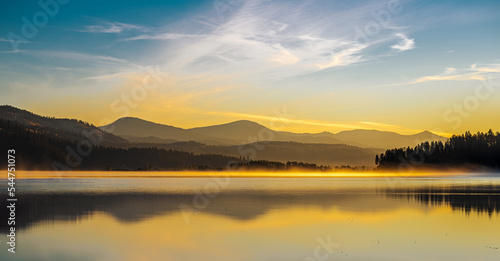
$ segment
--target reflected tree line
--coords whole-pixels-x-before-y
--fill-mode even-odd
[[[484,185],[482,186],[472,186],[462,187],[458,186],[450,187],[437,187],[415,188],[401,188],[390,190],[384,190],[383,192],[387,197],[397,199],[404,199],[418,202],[425,206],[432,206],[449,205],[453,210],[465,212],[463,213],[468,214],[475,212],[479,214],[487,214],[491,216],[496,213],[500,213],[500,187],[492,185]]]
[[[387,169],[407,166],[414,167],[428,167],[432,168],[449,167],[455,167],[480,166],[500,170],[500,132],[495,133],[490,129],[487,133],[480,132],[473,134],[467,132],[461,135],[453,135],[447,142],[435,141],[422,143],[413,148],[398,148],[387,150],[386,152],[376,156],[375,161],[379,169]]]
[[[49,224],[59,221],[76,222],[87,219],[98,212],[107,213],[122,222],[136,222],[162,215],[187,214],[187,216],[205,213],[228,217],[238,221],[246,221],[255,219],[273,209],[288,208],[299,206],[315,206],[323,208],[329,208],[335,206],[342,206],[348,209],[354,200],[364,201],[364,194],[329,194],[325,192],[319,193],[312,192],[303,194],[263,192],[258,190],[242,192],[238,191],[221,193],[214,198],[207,201],[200,200],[199,194],[181,193],[124,192],[124,191],[96,193],[80,192],[23,193],[18,195],[18,202],[24,202],[16,206],[16,229],[26,229],[38,224]],[[6,233],[9,228],[6,222],[0,224],[0,233]],[[0,214],[0,219],[7,220],[9,211],[1,209]],[[0,200],[6,201],[6,197],[0,194]]]
[[[370,190],[330,191],[310,191],[306,192],[288,191],[273,192],[260,190],[223,192],[202,204],[196,193],[170,193],[132,192],[99,192],[91,193],[87,191],[78,192],[22,193],[18,195],[18,202],[24,203],[16,205],[16,229],[25,229],[37,224],[49,224],[59,221],[77,222],[88,218],[98,212],[107,213],[122,222],[135,222],[161,215],[183,214],[184,209],[180,205],[187,206],[193,209],[194,213],[205,213],[228,217],[234,220],[243,221],[254,220],[272,210],[299,207],[307,208],[314,207],[319,207],[324,209],[335,208],[351,212],[377,212],[400,208],[401,204],[396,201],[415,201],[425,206],[433,207],[442,205],[449,206],[455,211],[459,211],[469,214],[474,213],[491,215],[500,213],[500,186],[468,186],[461,187],[424,187]],[[1,209],[0,214],[0,219],[7,220],[9,214],[7,210]],[[0,224],[0,233],[8,232],[7,222]],[[6,201],[6,195],[0,195],[0,200]],[[393,203],[388,204],[388,199],[394,199]]]

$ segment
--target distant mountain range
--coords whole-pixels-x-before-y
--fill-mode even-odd
[[[75,142],[88,139],[88,133],[99,134],[103,140],[97,145],[119,148],[145,148],[156,147],[160,149],[165,149],[189,152],[196,155],[203,154],[213,154],[258,160],[278,161],[283,162],[292,161],[313,163],[332,166],[343,165],[360,166],[375,166],[374,156],[381,153],[388,149],[398,147],[414,146],[424,141],[443,140],[447,139],[428,132],[424,132],[413,135],[401,135],[396,133],[371,130],[361,130],[345,131],[335,134],[327,132],[312,134],[275,131],[257,123],[243,120],[219,125],[187,129],[155,123],[137,118],[122,118],[109,125],[97,127],[76,119],[59,119],[37,115],[28,111],[9,106],[0,106],[0,119],[15,122],[35,132],[43,133],[49,137]]]
[[[126,117],[118,120],[111,124],[102,127],[100,128],[114,134],[125,138],[133,142],[166,143],[172,143],[176,141],[194,141],[211,145],[237,145],[263,141],[278,141],[321,144],[342,144],[366,148],[371,148],[386,149],[400,147],[414,146],[422,142],[438,140],[445,141],[447,138],[439,136],[427,131],[412,135],[403,135],[392,132],[372,130],[361,130],[343,131],[336,134],[325,132],[313,134],[307,133],[296,133],[277,131],[272,130],[255,122],[243,120],[219,125],[186,129],[156,123],[136,118]]]

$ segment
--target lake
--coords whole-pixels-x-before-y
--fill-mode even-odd
[[[9,253],[6,241],[8,212],[2,207],[0,260],[247,260],[384,260],[500,260],[500,177],[486,174],[429,176],[417,178],[399,177],[378,177],[282,178],[274,177],[258,178],[214,177],[84,178],[80,177],[66,178],[25,178],[16,181],[16,254]],[[3,205],[7,198],[6,185],[2,184],[0,199]]]

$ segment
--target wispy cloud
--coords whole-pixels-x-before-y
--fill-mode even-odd
[[[478,67],[476,63],[472,65],[471,64],[470,70],[474,72],[485,73],[500,73],[500,64],[493,64],[487,65],[483,67]]]
[[[356,28],[363,28],[375,19],[369,13],[386,7],[383,2],[358,5],[333,6],[329,3],[310,1],[300,3],[281,1],[277,3],[266,1],[245,1],[222,20],[216,15],[204,13],[185,21],[154,29],[146,33],[142,33],[121,39],[126,41],[147,40],[165,40],[168,48],[154,50],[156,56],[164,56],[168,62],[163,67],[192,73],[250,73],[255,80],[257,73],[260,79],[264,79],[268,75],[272,75],[273,79],[296,76],[336,67],[343,67],[377,58],[367,52],[370,46],[386,44],[387,48],[394,37],[407,28],[400,27],[394,22],[379,34],[370,36],[370,41],[360,43],[356,41]],[[399,48],[400,52],[414,48],[414,41],[405,36]]]
[[[281,44],[276,44],[275,47],[276,48],[282,52],[278,53],[269,59],[270,61],[285,64],[295,64],[301,60],[287,49],[281,46]]]
[[[374,122],[370,122],[362,121],[364,122],[359,122],[359,123],[367,125],[382,127],[398,128],[402,128],[400,126],[389,124]]]
[[[239,119],[253,119],[271,121],[285,121],[289,123],[301,124],[319,126],[330,127],[342,129],[353,129],[360,128],[360,126],[347,123],[335,122],[328,122],[308,120],[304,119],[284,118],[278,118],[274,116],[259,115],[255,114],[244,113],[228,112],[212,111],[205,114],[222,116]]]
[[[44,50],[31,50],[24,53],[31,54],[37,56],[50,57],[54,58],[67,59],[82,61],[98,62],[105,63],[113,63],[134,64],[124,59],[114,57],[106,55],[99,55],[79,52],[71,51],[66,51]]]
[[[140,31],[148,30],[148,28],[143,26],[124,23],[116,22],[103,22],[102,24],[98,25],[87,25],[82,29],[77,29],[75,30],[80,32],[95,33],[120,33],[125,31],[136,30],[142,30]]]
[[[75,85],[84,80],[90,80],[97,81],[107,79],[126,78],[126,75],[142,73],[146,67],[132,62],[128,60],[107,55],[86,53],[82,52],[70,51],[40,50],[25,50],[23,54],[37,57],[45,61],[50,66],[41,66],[36,70],[47,72],[51,71],[59,73],[63,71],[67,72],[64,77],[71,77],[65,81],[71,81],[71,84]],[[56,78],[59,81],[63,81],[59,74]]]
[[[401,38],[401,41],[397,44],[391,46],[391,48],[392,48],[400,52],[411,50],[415,48],[415,43],[414,39],[412,39],[408,38],[405,34],[400,33],[396,35],[397,37]]]
[[[4,38],[0,37],[0,42],[13,42],[13,40],[11,40]]]
[[[207,35],[186,34],[170,33],[161,33],[159,34],[143,34],[136,36],[124,39],[125,41],[144,40],[176,40],[186,38],[193,38],[206,37]]]
[[[459,81],[480,80],[485,80],[485,77],[475,74],[465,74],[461,75],[440,75],[428,76],[422,77],[413,82],[407,83],[410,84],[419,83],[433,81]]]
[[[440,81],[465,81],[478,80],[482,81],[492,77],[499,77],[500,69],[500,64],[491,64],[480,66],[473,64],[468,68],[462,69],[458,69],[451,67],[445,69],[443,73],[434,75],[427,76],[423,76],[411,82],[383,85],[384,86],[389,86],[408,85],[427,82]]]
[[[6,54],[15,53],[21,53],[25,51],[22,50],[13,50],[9,51],[0,51],[0,53]]]
[[[324,64],[319,64],[317,65],[319,69],[323,69],[333,67],[340,66],[344,66],[359,62],[363,60],[362,56],[360,53],[365,47],[366,49],[366,45],[357,44],[359,45],[354,44],[349,48],[333,54],[331,62]]]
[[[231,112],[217,111],[212,111],[208,112],[204,112],[205,114],[212,115],[222,116],[232,118],[239,119],[262,120],[270,122],[277,121],[281,121],[286,122],[290,124],[294,124],[325,127],[336,131],[356,129],[372,129],[384,131],[392,131],[410,133],[418,133],[424,131],[422,130],[411,129],[396,125],[374,122],[344,122],[322,121],[306,119],[286,118],[279,118],[275,116],[260,115],[256,114],[244,113]]]

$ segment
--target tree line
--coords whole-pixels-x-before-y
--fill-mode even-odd
[[[421,143],[413,148],[399,148],[391,149],[375,157],[375,163],[379,169],[409,167],[416,168],[427,167],[431,168],[452,167],[480,166],[495,169],[500,169],[500,132],[495,133],[490,129],[487,133],[480,132],[472,134],[468,131],[460,135],[454,135],[445,142],[437,141]]]

